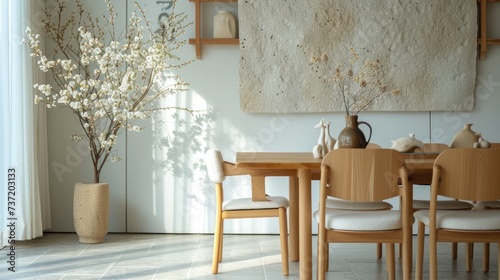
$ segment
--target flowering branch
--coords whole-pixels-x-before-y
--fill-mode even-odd
[[[149,118],[152,112],[165,109],[183,110],[192,113],[191,109],[179,107],[155,107],[156,101],[165,97],[180,94],[188,90],[188,85],[179,76],[169,73],[192,62],[181,63],[179,58],[174,54],[187,42],[177,40],[191,23],[184,23],[188,16],[184,13],[174,14],[176,0],[167,19],[155,30],[147,19],[145,10],[136,2],[139,13],[133,12],[130,19],[129,29],[123,37],[118,37],[115,24],[116,13],[109,0],[105,0],[107,7],[107,15],[103,15],[103,25],[87,11],[81,1],[76,1],[77,11],[68,12],[65,0],[58,0],[56,8],[45,12],[44,24],[46,36],[54,42],[56,47],[52,53],[45,55],[40,48],[39,34],[33,34],[28,27],[26,33],[28,38],[24,41],[32,50],[31,56],[36,57],[41,71],[51,73],[56,87],[49,84],[37,84],[33,86],[42,93],[35,96],[35,103],[44,102],[48,108],[59,106],[68,108],[75,114],[89,142],[89,147],[94,168],[94,181],[99,182],[100,174],[111,153],[112,148],[116,143],[116,138],[121,130],[141,131],[140,127],[133,124],[137,120]]]

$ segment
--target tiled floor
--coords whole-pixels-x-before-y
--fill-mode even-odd
[[[281,275],[281,267],[279,245],[279,237],[275,235],[225,235],[224,258],[219,267],[219,275],[211,275],[211,264],[213,239],[211,235],[141,234],[108,234],[104,243],[91,245],[79,243],[76,234],[63,234],[49,233],[43,237],[30,241],[18,242],[15,251],[16,258],[15,273],[9,271],[6,261],[7,247],[0,251],[0,279],[185,279],[229,279],[233,280],[276,279],[299,279],[297,262],[290,262],[290,275],[286,277]],[[326,276],[330,279],[387,279],[384,258],[378,261],[375,256],[375,245],[369,244],[331,244],[330,271]],[[491,246],[490,273],[482,273],[482,244],[476,244],[475,249],[473,272],[469,273],[465,272],[464,248],[460,245],[458,261],[451,260],[450,251],[450,244],[442,244],[439,248],[439,279],[497,279],[498,274],[496,245]],[[398,279],[401,279],[400,268],[398,264]],[[424,276],[428,275],[426,266]],[[313,244],[317,241],[314,237]]]

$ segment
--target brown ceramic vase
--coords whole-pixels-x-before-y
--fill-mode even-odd
[[[340,133],[338,137],[338,148],[365,148],[369,142],[371,138],[372,133],[372,129],[370,125],[363,121],[358,122],[358,115],[347,115],[345,119],[346,119],[346,125],[344,129]],[[358,126],[362,124],[366,125],[369,129],[369,134],[367,141],[363,132]]]

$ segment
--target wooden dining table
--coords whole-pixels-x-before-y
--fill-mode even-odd
[[[258,169],[296,170],[296,176],[289,176],[289,199],[290,203],[289,210],[289,251],[290,261],[300,261],[300,279],[308,280],[312,278],[313,261],[312,254],[312,216],[311,193],[311,180],[319,180],[322,159],[314,158],[312,152],[237,152],[235,166],[240,167]],[[433,163],[439,153],[402,153],[408,169],[409,179],[412,184],[418,184],[427,185],[431,183]],[[265,200],[265,190],[261,189],[253,189],[251,197],[255,200]]]

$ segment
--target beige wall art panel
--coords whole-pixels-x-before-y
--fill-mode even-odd
[[[475,0],[438,1],[434,0],[319,0],[309,1],[287,0],[239,0],[240,42],[240,87],[241,107],[244,112],[273,113],[322,112],[342,112],[342,100],[340,94],[334,90],[334,84],[323,79],[327,72],[312,62],[312,58],[327,53],[331,67],[341,63],[349,63],[349,46],[358,52],[361,62],[367,59],[380,61],[386,82],[392,87],[400,90],[400,95],[379,99],[370,106],[366,111],[460,111],[473,109],[476,72],[477,40],[477,5]]]

